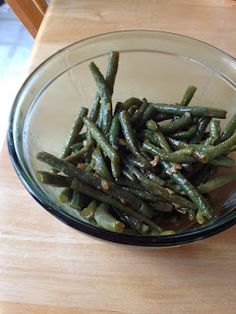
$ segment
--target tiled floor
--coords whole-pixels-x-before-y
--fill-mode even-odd
[[[28,60],[33,43],[33,39],[8,6],[5,4],[0,7],[0,146],[2,146],[5,138],[8,122],[9,113],[16,94],[20,86],[26,77]]]

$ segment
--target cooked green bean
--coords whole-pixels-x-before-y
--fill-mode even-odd
[[[87,207],[83,208],[83,209],[80,214],[83,218],[88,220],[92,218],[93,218],[95,212],[98,205],[97,201],[96,200],[92,200],[92,202],[91,200]]]
[[[115,208],[113,208],[113,210],[117,216],[118,216],[120,220],[124,222],[126,226],[127,226],[134,230],[138,231],[138,233],[143,234],[148,232],[150,227],[140,222],[140,220],[123,212],[119,209]]]
[[[90,120],[94,121],[95,122],[98,118],[101,106],[100,100],[100,96],[98,92],[95,97],[93,102],[91,111],[89,116]]]
[[[197,106],[185,107],[185,106],[161,104],[157,103],[159,104],[155,104],[149,105],[154,108],[154,111],[161,113],[165,113],[175,115],[184,115],[189,114],[194,117],[209,117],[216,118],[225,119],[226,115],[226,111],[222,109],[213,108],[209,107],[203,107]]]
[[[112,51],[109,55],[108,65],[105,77],[92,61],[89,66],[96,83],[98,91],[91,106],[91,110],[88,115],[88,108],[81,108],[70,135],[61,158],[56,157],[46,152],[38,153],[37,159],[49,165],[49,171],[38,171],[35,175],[41,183],[64,189],[59,193],[59,201],[66,204],[68,211],[85,221],[109,231],[126,233],[135,235],[168,236],[193,228],[197,224],[203,224],[216,216],[208,202],[212,203],[210,192],[236,179],[236,174],[229,174],[218,177],[216,175],[218,167],[233,168],[235,160],[227,155],[231,152],[236,151],[236,114],[231,118],[222,133],[219,119],[226,119],[226,110],[201,106],[188,106],[197,90],[196,86],[188,86],[180,102],[168,104],[160,103],[151,103],[145,98],[141,99],[132,97],[123,102],[116,102],[114,113],[112,107],[112,97],[119,60],[119,52]],[[85,124],[86,129],[85,133],[80,133]],[[165,230],[167,225],[171,230]]]
[[[150,119],[152,120],[148,120],[146,123],[146,126],[149,130],[154,131],[158,128],[157,124],[154,120]]]
[[[119,114],[117,111],[114,116],[112,120],[112,123],[109,132],[109,141],[113,148],[118,148],[119,137],[120,133],[120,128],[121,130],[119,119]]]
[[[122,169],[122,173],[124,177],[128,179],[128,180],[134,184],[135,183],[137,183],[137,181],[134,175],[125,167]]]
[[[176,151],[172,153],[168,153],[152,144],[148,141],[144,141],[143,146],[144,150],[154,156],[157,156],[162,160],[176,163],[189,162],[193,162],[196,160],[192,157],[191,156],[193,152],[193,148],[187,148]]]
[[[139,120],[140,119],[142,118],[144,112],[148,106],[147,100],[144,98],[141,105],[137,110],[132,116],[130,120],[131,120],[132,125],[136,126],[135,125]]]
[[[81,149],[82,149],[84,145],[83,144],[82,142],[77,142],[79,143],[74,144],[71,146],[71,150],[73,153],[77,152]]]
[[[111,180],[111,178],[112,178],[105,161],[101,151],[99,147],[97,147],[93,152],[91,157],[93,162],[94,162],[94,170],[102,177],[106,179]]]
[[[139,99],[135,97],[132,97],[128,99],[123,103],[123,107],[122,110],[119,111],[125,110],[128,111],[128,109],[134,106],[138,108],[142,105],[142,101]]]
[[[230,120],[223,131],[221,137],[221,141],[224,141],[230,138],[234,133],[236,129],[236,113],[235,113]]]
[[[220,122],[221,121],[212,119],[209,124],[210,134],[208,138],[206,139],[205,144],[208,145],[214,145],[218,142],[220,141],[221,128],[220,127]]]
[[[100,111],[101,111],[103,115],[102,118],[102,133],[107,134],[110,128],[112,116],[112,107],[111,94],[106,82],[106,81],[98,68],[95,64],[94,62],[91,62],[89,66],[92,74],[95,80],[98,90],[99,94],[101,98],[102,106]]]
[[[150,104],[148,104],[148,105],[145,110],[144,110],[142,115],[135,125],[134,124],[135,129],[139,129],[145,125],[147,121],[151,119],[153,116],[155,112],[155,108]]]
[[[185,128],[193,123],[193,120],[189,117],[181,117],[177,119],[161,126],[160,128],[163,134],[168,135],[166,134],[171,134],[176,132],[184,130]]]
[[[222,157],[218,157],[210,161],[209,160],[209,164],[219,167],[231,168],[234,167],[234,159],[233,159],[229,157],[221,156]]]
[[[197,124],[197,128],[195,136],[190,140],[190,143],[195,144],[195,143],[199,143],[201,140],[210,121],[210,118],[208,117],[203,117],[199,119]]]
[[[141,184],[149,191],[150,191],[156,195],[161,197],[168,202],[175,203],[180,205],[184,207],[191,208],[195,209],[196,208],[194,204],[190,201],[183,197],[176,194],[172,191],[170,193],[169,189],[159,186],[154,182],[146,178],[146,176],[139,171],[139,170],[134,167],[130,165],[131,166],[129,166],[140,181]]]
[[[83,117],[87,116],[88,110],[89,109],[82,107],[81,108],[76,119],[73,127],[66,144],[64,149],[61,155],[61,158],[65,158],[70,155],[71,151],[71,146],[77,142],[78,142],[78,137],[80,132],[83,127]]]
[[[209,145],[205,147],[207,148],[201,147],[195,147],[194,152],[195,156],[204,162],[208,162],[210,160],[216,159],[215,158],[230,152],[232,146],[236,145],[236,132],[235,134],[230,137],[230,138],[219,144],[215,146],[211,146]]]
[[[69,203],[72,197],[73,191],[72,189],[68,187],[69,188],[64,188],[59,195],[59,201],[62,203]]]
[[[125,110],[119,113],[119,119],[123,133],[124,136],[128,146],[131,151],[136,157],[139,161],[143,163],[143,167],[148,168],[150,167],[150,165],[148,161],[143,157],[141,153],[138,149],[136,139],[135,141],[135,136],[131,125],[130,120],[126,111]]]
[[[70,155],[63,159],[67,162],[72,163],[72,164],[77,163],[81,160],[90,152],[91,152],[91,151],[93,147],[93,143],[87,143],[89,144],[85,146],[78,151]]]
[[[97,144],[102,150],[105,155],[108,156],[111,161],[111,164],[116,165],[115,167],[112,167],[112,173],[114,177],[119,177],[120,173],[119,172],[119,156],[112,146],[111,146],[107,140],[98,129],[94,123],[90,120],[88,118],[84,118],[84,122],[92,136],[97,143]]]
[[[124,226],[124,224],[120,221],[114,218],[109,212],[109,207],[107,204],[101,203],[96,209],[94,216],[94,218],[97,224],[103,228],[110,231],[117,232],[123,232]]]
[[[153,202],[157,202],[163,199],[159,197],[156,197],[158,196],[152,194],[147,191],[138,189],[136,188],[131,187],[127,187],[123,189],[127,190],[129,193],[133,194],[139,198],[145,201]]]
[[[200,213],[205,217],[209,219],[210,219],[212,215],[211,212],[212,210],[201,195],[195,188],[176,168],[176,166],[168,162],[162,161],[161,162],[161,163],[163,167],[166,172],[175,183],[179,185],[195,205]],[[163,150],[167,152],[171,152],[171,149],[169,145],[164,136],[160,130],[155,131],[159,137],[159,144]],[[182,205],[184,204],[179,204]]]
[[[165,202],[156,202],[154,203],[150,203],[151,207],[156,210],[160,212],[171,212],[175,210],[174,206],[173,205],[173,204]]]
[[[125,205],[120,201],[114,198],[109,194],[105,194],[105,193],[91,187],[75,179],[72,183],[71,188],[78,191],[83,193],[93,198],[110,205],[115,208],[117,208],[128,214],[137,218],[142,222],[143,222],[149,225],[158,231],[161,231],[160,227],[156,225],[153,221],[139,213],[132,209],[132,208]]]
[[[163,186],[165,186],[165,181],[163,180],[158,176],[156,175],[158,174],[154,174],[151,170],[141,170],[142,173],[145,174],[146,177],[150,180],[151,180],[158,185]]]
[[[72,197],[70,202],[70,206],[75,209],[82,209],[85,203],[85,199],[83,194],[82,193],[77,191],[73,191]]]
[[[184,139],[188,140],[192,138],[196,135],[197,129],[197,125],[195,125],[191,126],[188,130],[184,131],[180,131],[173,134],[171,134],[171,137],[175,139]]]
[[[111,96],[113,93],[114,85],[117,73],[119,61],[119,52],[115,51],[111,51],[109,55],[108,66],[106,76],[106,82],[110,91]]]
[[[58,169],[66,175],[70,176],[69,177],[77,179],[84,183],[92,186],[97,189],[102,189],[105,193],[109,193],[112,196],[128,204],[133,207],[138,211],[148,216],[151,216],[151,212],[143,201],[131,195],[124,190],[120,188],[120,186],[115,183],[96,176],[96,175],[82,170],[48,153],[44,152],[37,153],[37,159],[49,165]]]
[[[198,186],[198,190],[202,193],[209,193],[214,190],[219,188],[231,182],[236,180],[236,173],[232,173],[230,174],[224,175],[216,177],[207,181],[208,182],[203,183]]]
[[[64,176],[47,172],[45,171],[37,171],[36,174],[37,179],[42,183],[47,185],[51,185],[57,187],[69,187],[71,183],[71,178]]]
[[[185,92],[181,102],[180,103],[181,106],[188,106],[188,105],[192,99],[197,89],[195,86],[189,86]]]

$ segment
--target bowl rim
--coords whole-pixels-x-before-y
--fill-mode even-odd
[[[100,33],[72,43],[58,50],[47,58],[34,69],[26,78],[15,97],[9,117],[9,123],[7,135],[7,143],[10,159],[19,178],[30,195],[45,209],[61,221],[77,230],[97,238],[108,241],[129,245],[162,247],[169,246],[173,246],[185,244],[207,238],[223,231],[236,224],[236,211],[233,211],[225,215],[217,220],[212,224],[204,226],[199,229],[195,229],[190,231],[185,231],[179,234],[164,236],[147,236],[116,233],[99,228],[79,220],[65,212],[56,210],[37,194],[27,179],[27,174],[23,168],[17,155],[16,148],[14,142],[13,126],[15,114],[18,104],[18,100],[21,96],[24,90],[33,77],[48,63],[55,57],[64,51],[78,44],[86,43],[94,39],[110,35],[117,35],[123,33],[154,33],[187,39],[188,40],[197,42],[213,49],[222,54],[235,63],[236,63],[236,58],[216,47],[201,40],[189,36],[176,33],[149,29],[136,29],[132,30],[125,30]]]

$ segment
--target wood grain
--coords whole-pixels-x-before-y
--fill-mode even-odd
[[[21,1],[13,0],[6,0],[6,1],[19,19],[34,38],[36,36],[39,28],[44,16],[42,3],[37,5],[37,7],[34,2],[35,1],[27,0],[19,0]]]
[[[47,314],[61,313],[98,314],[103,313],[124,314],[133,313],[137,314],[218,313],[236,313],[236,231],[235,227],[209,239],[183,247],[168,249],[142,248],[117,245],[96,240],[76,231],[60,222],[40,207],[25,190],[16,175],[9,160],[5,146],[0,157],[0,229],[1,233],[0,248],[0,314],[16,314],[40,313]],[[99,33],[116,30],[140,28],[173,31],[195,37],[215,45],[236,57],[236,10],[234,1],[207,0],[183,1],[138,1],[134,0],[110,1],[102,0],[98,1],[54,0],[50,4],[40,28],[34,47],[31,62],[31,70],[52,53],[74,41]]]

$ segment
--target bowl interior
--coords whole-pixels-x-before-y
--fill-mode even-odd
[[[59,189],[40,184],[35,177],[35,171],[47,169],[45,165],[37,161],[35,157],[39,151],[46,151],[58,155],[65,143],[77,113],[81,106],[90,107],[96,92],[96,87],[88,66],[89,62],[93,60],[105,74],[109,50],[120,50],[120,60],[113,98],[113,102],[122,101],[132,96],[141,98],[146,97],[148,101],[174,103],[179,101],[188,85],[195,85],[198,89],[191,103],[193,105],[201,105],[223,108],[228,111],[227,120],[235,113],[236,101],[236,63],[233,59],[222,52],[208,45],[186,37],[167,33],[142,31],[136,32],[132,31],[101,35],[72,45],[53,56],[34,72],[25,84],[17,97],[13,111],[11,128],[14,147],[18,162],[17,168],[29,189],[40,199],[55,211],[59,211],[76,219],[80,219],[78,212],[58,202]],[[229,184],[218,191],[212,193],[217,214],[221,219],[234,209],[236,205],[236,184]],[[209,224],[215,224],[218,218]],[[223,172],[233,171],[227,169]],[[226,121],[222,121],[223,127]]]

